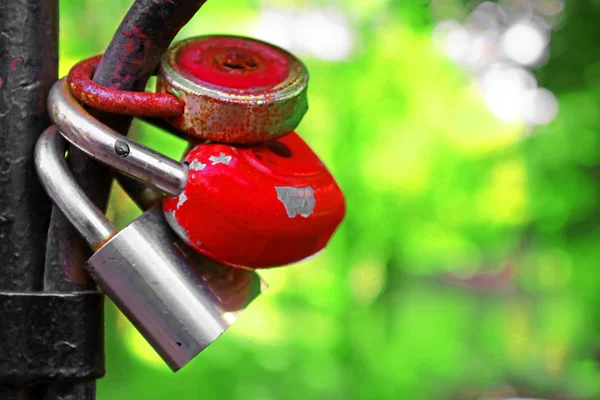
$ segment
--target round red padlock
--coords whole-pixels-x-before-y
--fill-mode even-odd
[[[236,147],[219,144],[198,145],[183,158],[189,167],[188,183],[179,196],[164,198],[163,207],[168,223],[189,245],[202,254],[229,265],[253,268],[262,268],[291,264],[311,256],[323,249],[344,218],[345,212],[345,203],[342,191],[326,167],[305,142],[295,133],[291,133],[280,139],[250,148]]]
[[[292,131],[297,127],[308,108],[306,93],[309,73],[303,63],[289,52],[267,43],[249,38],[233,36],[204,36],[189,39],[176,43],[164,55],[157,78],[157,92],[174,94],[185,103],[185,111],[182,115],[166,118],[170,124],[189,135],[214,142],[247,145],[276,139]]]

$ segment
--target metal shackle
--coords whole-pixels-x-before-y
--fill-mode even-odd
[[[48,110],[53,121],[62,135],[72,144],[91,157],[172,196],[178,195],[183,189],[187,181],[188,173],[187,166],[148,148],[116,132],[97,120],[86,111],[71,94],[64,78],[55,83],[51,89],[48,98]]]
[[[41,182],[49,196],[91,246],[95,252],[87,262],[85,268],[102,289],[142,334],[172,370],[176,371],[188,362],[234,323],[238,315],[263,290],[263,283],[255,272],[249,270],[229,268],[199,255],[187,247],[172,231],[167,224],[159,205],[152,207],[121,231],[117,231],[98,208],[91,202],[76,183],[65,161],[65,142],[54,126],[47,129],[38,140],[35,150],[35,166]]]

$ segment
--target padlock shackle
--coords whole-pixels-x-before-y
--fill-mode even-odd
[[[51,126],[43,132],[37,142],[35,149],[35,166],[42,185],[50,198],[63,213],[94,250],[117,232],[114,226],[108,221],[104,215],[88,198],[76,182],[65,160],[65,141],[57,131],[56,126]]]
[[[61,134],[72,144],[91,157],[99,161],[170,195],[175,196],[182,191],[186,183],[188,175],[187,166],[150,149],[131,140],[98,121],[85,110],[70,93],[64,78],[55,83],[50,91],[48,99],[48,108],[51,118]]]

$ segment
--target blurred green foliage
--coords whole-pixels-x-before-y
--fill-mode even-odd
[[[517,394],[550,398],[600,399],[600,383],[598,330],[600,231],[597,220],[600,215],[600,144],[598,108],[600,52],[596,50],[600,1],[568,2],[560,29],[553,33],[550,59],[535,75],[559,97],[560,112],[553,124],[535,130],[499,122],[488,112],[471,80],[432,48],[432,12],[460,19],[469,8],[460,1],[449,1],[432,11],[428,1],[342,0],[209,0],[179,37],[211,33],[248,34],[262,7],[303,8],[322,6],[337,6],[349,15],[357,32],[358,47],[350,61],[328,62],[308,57],[304,59],[311,73],[310,110],[299,130],[334,173],[347,196],[348,217],[325,253],[299,265],[262,273],[271,288],[253,303],[228,332],[175,376],[111,304],[107,303],[107,377],[98,383],[99,399],[413,399],[489,399]],[[79,59],[102,52],[131,2],[122,0],[61,1],[61,73]],[[133,132],[143,142],[175,157],[185,150],[182,141],[138,123]],[[117,188],[109,214],[122,226],[140,212]],[[486,290],[474,290],[466,283],[476,273],[493,283]]]

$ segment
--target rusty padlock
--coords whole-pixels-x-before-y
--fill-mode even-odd
[[[190,250],[169,228],[159,205],[148,210],[119,233],[115,228],[85,195],[75,182],[66,163],[64,141],[53,126],[42,134],[37,143],[35,151],[35,165],[43,187],[56,205],[89,243],[95,252],[85,265],[86,270],[173,370],[178,370],[213,341],[234,322],[240,312],[260,293],[263,286],[257,274],[248,270],[229,268],[214,262]]]
[[[175,44],[164,54],[157,80],[157,94],[113,91],[93,84],[90,79],[95,61],[84,61],[73,68],[68,78],[70,92],[83,103],[103,110],[135,115],[164,116],[171,125],[196,138],[217,142],[198,145],[188,152],[182,165],[123,138],[91,118],[69,95],[65,83],[59,83],[52,89],[49,99],[50,112],[55,123],[66,138],[91,156],[165,192],[163,207],[169,224],[185,242],[202,254],[229,265],[253,268],[262,268],[290,264],[311,256],[325,247],[345,215],[344,196],[332,175],[306,143],[293,131],[307,110],[306,93],[308,74],[303,64],[291,54],[274,46],[252,39],[230,36],[209,36],[189,39]]]
[[[157,76],[156,93],[123,91],[106,88],[91,81],[91,77],[100,60],[100,55],[84,60],[73,67],[67,78],[70,91],[79,102],[93,108],[108,112],[133,116],[164,117],[174,127],[196,139],[238,145],[253,145],[276,139],[293,131],[298,125],[308,109],[307,96],[308,72],[303,63],[289,52],[262,41],[238,36],[215,35],[190,38],[173,44],[163,55]]]

